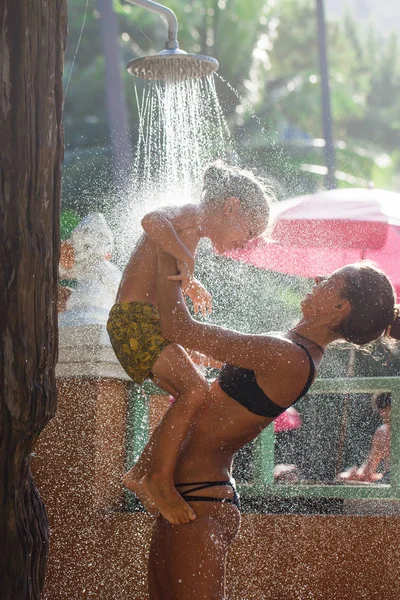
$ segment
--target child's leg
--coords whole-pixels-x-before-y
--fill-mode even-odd
[[[152,369],[153,375],[169,388],[175,390],[175,401],[164,416],[158,428],[158,437],[153,451],[150,470],[152,474],[162,475],[173,483],[175,468],[180,450],[196,414],[206,398],[209,391],[209,385],[204,376],[199,370],[182,347],[176,344],[170,344],[161,354]]]
[[[170,344],[161,354],[152,369],[153,375],[177,391],[175,403],[169,408],[158,427],[153,446],[150,452],[151,456],[150,469],[142,481],[144,489],[166,519],[170,522],[175,524],[187,522],[195,517],[193,510],[179,495],[174,486],[174,473],[176,464],[181,447],[197,412],[208,395],[208,383],[183,349],[175,344]]]
[[[159,424],[153,430],[142,452],[136,462],[130,470],[126,472],[122,478],[122,482],[125,487],[135,494],[147,511],[151,514],[157,516],[159,511],[154,503],[143,490],[142,480],[149,471],[151,462],[151,457],[158,434]],[[175,398],[177,395],[177,391],[164,382],[153,376],[152,378],[153,382],[168,393]]]
[[[174,471],[180,448],[186,436],[193,418],[208,392],[208,384],[184,350],[179,345],[171,344],[162,353],[153,367],[153,381],[176,398],[175,404],[179,407],[179,412],[169,409],[166,416],[153,432],[137,462],[124,476],[122,480],[125,486],[135,493],[149,512],[156,514],[155,504],[162,509],[162,514],[174,523],[187,522],[195,516],[192,509],[181,497],[174,488]],[[145,475],[149,476],[143,481]]]

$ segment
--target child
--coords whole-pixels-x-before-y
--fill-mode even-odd
[[[179,270],[186,274],[182,282],[183,291],[192,301],[196,312],[200,309],[204,315],[211,307],[211,297],[199,281],[193,278],[196,248],[201,237],[208,237],[219,254],[244,247],[248,241],[260,235],[267,227],[269,215],[269,199],[259,180],[250,172],[225,165],[222,161],[216,161],[205,169],[201,203],[159,209],[147,214],[142,221],[144,232],[131,256],[123,274],[116,301],[110,312],[107,328],[116,356],[129,376],[139,385],[148,377],[175,397],[175,401],[153,434],[137,463],[123,478],[123,484],[136,494],[149,509],[146,495],[168,521],[174,524],[188,522],[196,518],[193,510],[178,493],[174,486],[174,470],[181,446],[197,411],[207,396],[208,383],[182,347],[163,339],[156,306],[157,246],[176,258]]]

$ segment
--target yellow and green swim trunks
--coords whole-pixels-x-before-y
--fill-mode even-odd
[[[152,367],[161,353],[171,342],[162,337],[158,310],[150,303],[133,301],[114,304],[110,312],[107,324],[107,329],[113,349],[121,365],[129,376],[138,384],[142,384],[150,375]]]

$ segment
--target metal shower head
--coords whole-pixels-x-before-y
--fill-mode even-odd
[[[195,54],[190,54],[178,49],[172,50],[165,50],[155,55],[147,56],[135,59],[129,62],[126,69],[134,76],[140,78],[150,80],[175,81],[179,81],[207,76],[218,69],[219,65],[218,61],[212,57]]]
[[[179,81],[207,76],[218,69],[219,65],[217,60],[208,56],[193,54],[189,54],[179,49],[179,45],[177,39],[178,25],[176,17],[172,10],[151,0],[127,0],[130,2],[160,15],[168,23],[168,40],[166,44],[166,49],[158,54],[139,58],[133,60],[128,63],[127,69],[133,76],[148,80]]]

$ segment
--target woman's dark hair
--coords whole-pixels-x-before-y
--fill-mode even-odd
[[[395,294],[393,286],[385,273],[378,268],[373,263],[361,262],[353,265],[356,270],[344,275],[346,282],[341,295],[350,302],[351,306],[350,314],[339,325],[336,330],[346,341],[360,345],[366,344],[376,340],[385,333],[396,339],[400,339],[400,320],[395,307]]]
[[[207,166],[204,173],[203,180],[203,186],[202,203],[211,206],[216,204],[230,197],[238,197],[243,212],[258,218],[263,218],[267,226],[270,209],[270,204],[274,197],[271,187],[262,179],[255,176],[252,172],[236,167],[225,164],[222,160],[217,160]]]

